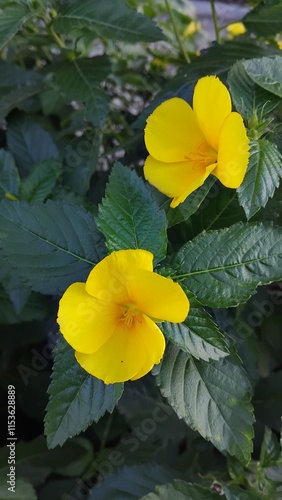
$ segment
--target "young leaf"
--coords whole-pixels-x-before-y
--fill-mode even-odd
[[[118,163],[116,163],[111,173],[109,183],[106,189],[106,193],[105,198],[99,208],[99,214],[97,220],[98,227],[104,234],[106,238],[106,243],[110,252],[115,250],[141,248],[152,252],[155,258],[155,264],[162,260],[166,254],[167,237],[166,232],[167,224],[165,214],[158,206],[152,195],[143,182],[136,173]]]
[[[244,462],[248,462],[252,451],[253,423],[252,407],[250,402],[251,396],[251,386],[243,368],[233,363],[229,357],[215,361],[206,362],[194,359],[189,355],[170,343],[166,350],[162,363],[154,369],[157,376],[157,382],[164,397],[166,397],[178,416],[183,419],[193,430],[197,430],[205,439],[209,440],[221,451],[226,451]]]
[[[190,308],[189,313],[186,319],[183,323],[175,323],[163,322],[162,329],[167,339],[184,351],[190,354],[197,359],[201,359],[205,361],[212,359],[217,360],[222,357],[226,357],[229,353],[228,347],[223,334],[218,327],[213,321],[211,317],[196,298],[189,291],[187,293],[190,303]]]
[[[280,179],[282,176],[282,156],[278,150],[277,146],[265,139],[257,141],[252,141],[248,169],[243,183],[237,191],[240,204],[243,207],[247,217],[249,220],[261,207],[265,207],[268,199],[273,197],[275,190],[279,185]]]
[[[18,196],[20,180],[18,171],[13,158],[11,154],[3,149],[1,149],[0,152],[0,197],[6,196],[4,195],[9,194],[14,196]]]
[[[205,305],[213,307],[232,307],[244,302],[254,293],[258,285],[282,280],[282,269],[281,265],[282,255],[282,229],[264,223],[244,224],[239,223],[227,228],[216,231],[203,232],[191,241],[186,243],[179,251],[174,262],[174,267],[179,273],[177,278],[183,280],[184,285]]]
[[[46,294],[60,294],[72,283],[76,281],[84,281],[95,264],[103,258],[106,254],[103,237],[97,229],[93,216],[80,207],[62,202],[47,201],[47,203],[37,202],[30,204],[23,202],[13,202],[4,199],[0,204],[0,223],[2,239],[1,243],[4,255],[11,266],[16,269],[18,275],[36,291]]]
[[[190,483],[180,480],[176,480],[172,482],[174,483],[164,485],[156,486],[155,492],[151,492],[140,500],[185,500],[189,499],[198,500],[216,500],[219,495],[212,493],[210,489],[194,483]]]
[[[103,38],[123,41],[128,42],[138,42],[142,41],[149,42],[153,42],[164,39],[164,36],[159,28],[147,17],[135,11],[131,8],[127,6],[123,0],[116,0],[113,9],[113,3],[102,0],[75,0],[62,12],[58,16],[55,21],[55,29],[68,34],[71,30],[87,28],[95,32],[99,36]]]
[[[55,360],[53,369],[52,380],[48,391],[50,395],[45,422],[45,433],[47,437],[47,443],[49,448],[53,448],[58,445],[62,445],[67,439],[85,430],[93,421],[97,422],[102,417],[106,411],[112,412],[123,391],[123,384],[116,384],[106,385],[101,381],[90,375],[80,367],[75,358],[73,349],[61,338],[55,349]]]
[[[44,201],[47,197],[51,195],[59,177],[61,172],[62,166],[60,161],[54,159],[50,159],[38,164],[34,167],[32,171],[23,181],[20,187],[20,192],[21,198],[28,202],[37,201]]]

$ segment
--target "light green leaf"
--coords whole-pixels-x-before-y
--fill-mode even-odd
[[[111,173],[108,186],[107,185],[105,198],[99,208],[99,214],[97,220],[98,228],[102,231],[106,238],[106,243],[109,251],[124,249],[134,249],[138,248],[147,250],[153,253],[155,260],[155,264],[162,260],[166,254],[167,237],[166,232],[167,223],[164,211],[160,210],[151,193],[144,183],[142,179],[138,177],[136,173],[118,163],[116,163]]]
[[[52,380],[48,391],[50,395],[45,422],[45,433],[47,437],[47,443],[49,448],[53,448],[58,445],[62,445],[67,439],[85,430],[93,421],[97,422],[106,411],[112,412],[123,391],[123,384],[112,384],[106,385],[101,381],[90,375],[80,367],[75,358],[73,349],[62,339],[58,343],[55,350],[55,360],[53,369]]]
[[[227,228],[215,231],[203,232],[182,247],[176,256],[173,266],[178,272],[177,278],[182,280],[184,284],[203,304],[213,307],[232,307],[244,302],[254,293],[258,285],[282,280],[282,229],[264,223],[244,224],[239,223]]]
[[[266,206],[268,199],[273,197],[275,190],[279,185],[280,180],[282,176],[282,157],[276,145],[265,139],[257,141],[252,141],[248,168],[243,182],[237,191],[240,204],[243,207],[247,217],[249,219],[262,207]]]
[[[252,117],[255,111],[258,117],[268,114],[276,107],[279,102],[279,98],[273,94],[267,91],[253,81],[248,74],[245,68],[245,64],[248,65],[250,61],[237,61],[232,67],[228,75],[228,82],[232,97],[234,103],[237,111],[245,118],[248,119]],[[259,60],[265,59],[263,58]]]
[[[32,171],[22,182],[20,189],[20,195],[22,199],[29,202],[36,201],[43,201],[51,195],[61,173],[62,167],[61,162],[55,159],[51,159],[43,162],[35,166]]]
[[[156,487],[155,492],[151,492],[140,500],[185,500],[189,499],[198,500],[215,500],[219,497],[216,493],[212,493],[209,489],[197,484],[188,483],[184,481],[180,480],[175,480],[173,483],[159,486]]]
[[[31,14],[27,7],[23,5],[17,5],[13,6],[9,6],[2,9],[0,8],[0,50],[7,44],[20,29],[25,21],[26,21]]]
[[[262,467],[269,467],[276,464],[280,457],[280,446],[275,434],[266,426],[261,447],[260,458],[260,463]]]
[[[282,98],[282,56],[277,56],[272,58],[263,57],[259,59],[254,59],[247,61],[243,62],[244,67],[249,77],[258,85],[267,91],[281,98]],[[282,2],[281,4],[281,15],[282,13]],[[282,24],[280,19],[280,23],[282,27]]]
[[[242,20],[248,30],[264,38],[281,32],[282,4],[282,0],[274,0],[276,1],[260,2],[258,6],[247,14]]]
[[[10,194],[16,196],[18,195],[19,190],[19,186],[20,180],[18,171],[13,158],[11,154],[3,149],[0,149],[0,197],[2,197],[6,194]]]
[[[164,36],[159,28],[147,17],[138,13],[131,8],[127,6],[123,0],[116,0],[113,9],[113,4],[102,0],[76,0],[56,17],[55,28],[60,32],[68,33],[73,29],[82,29],[87,28],[97,33],[98,36],[108,39],[120,40],[128,42],[137,42],[142,41],[149,42],[153,42],[164,39]]]
[[[17,274],[35,290],[45,294],[62,294],[70,284],[77,281],[84,281],[95,264],[105,257],[106,253],[103,236],[98,231],[92,215],[79,207],[62,202],[56,202],[49,200],[45,203],[37,202],[30,204],[23,202],[11,202],[5,199],[0,204],[0,224],[2,237],[1,246],[9,264],[16,270]]]
[[[189,313],[186,319],[183,323],[175,323],[163,322],[162,329],[167,339],[184,351],[190,354],[197,359],[201,359],[205,361],[212,359],[217,360],[228,355],[229,351],[228,346],[220,329],[213,321],[211,317],[196,298],[190,292],[186,292],[190,302],[190,308]]]
[[[170,343],[166,350],[162,363],[154,369],[157,376],[157,382],[164,397],[166,397],[177,414],[181,418],[194,430],[198,431],[205,439],[210,440],[221,452],[226,451],[244,462],[248,462],[252,451],[253,423],[252,407],[250,402],[251,396],[251,386],[243,368],[233,363],[229,357],[215,361],[206,362],[194,359],[189,355]]]

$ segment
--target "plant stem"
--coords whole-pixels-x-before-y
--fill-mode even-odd
[[[57,44],[60,49],[64,49],[65,47],[65,45],[63,41],[58,35],[55,31],[52,25],[53,24],[46,24],[46,28],[47,32],[55,43]]]
[[[213,21],[216,38],[217,43],[221,43],[220,36],[220,28],[219,28],[217,15],[215,7],[215,0],[210,0],[210,2],[212,14]]]
[[[174,17],[173,12],[170,5],[169,0],[165,0],[165,4],[171,21],[175,35],[176,38],[179,46],[179,48],[183,55],[185,59],[188,64],[191,63],[191,60],[187,52],[188,51],[185,51],[181,38],[179,35],[177,27],[175,21]]]

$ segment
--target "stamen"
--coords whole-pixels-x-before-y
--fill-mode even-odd
[[[121,316],[118,320],[118,322],[122,322],[129,328],[133,326],[136,320],[140,325],[142,322],[142,316],[139,310],[138,310],[133,306],[129,305],[131,306],[125,306],[123,312]]]

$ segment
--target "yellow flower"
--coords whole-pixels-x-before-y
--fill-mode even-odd
[[[173,199],[170,206],[174,208],[184,201],[191,193],[203,184],[209,174],[215,175],[225,187],[238,188],[242,183],[247,169],[249,154],[249,142],[241,114],[232,111],[231,99],[228,90],[216,76],[207,76],[199,80],[196,84],[193,99],[193,110],[185,100],[178,98],[173,98],[164,102],[148,117],[145,129],[145,142],[149,155],[145,161],[144,170],[145,178],[160,191]]]
[[[191,36],[197,32],[201,29],[201,22],[191,21],[187,26],[183,33],[184,36]]]
[[[86,371],[108,384],[138,379],[148,373],[155,364],[159,363],[164,353],[165,343],[164,337],[156,322],[166,320],[172,322],[183,322],[189,312],[189,302],[181,287],[170,279],[159,275],[153,272],[153,254],[144,250],[121,250],[112,253],[97,264],[88,277],[86,283],[73,283],[66,291],[60,301],[58,315],[58,323],[65,340],[74,348],[77,361]]]
[[[228,25],[226,29],[231,38],[245,33],[246,31],[246,29],[243,23],[241,22],[236,22]]]
[[[281,50],[282,50],[282,40],[278,40],[277,43],[278,48]]]

